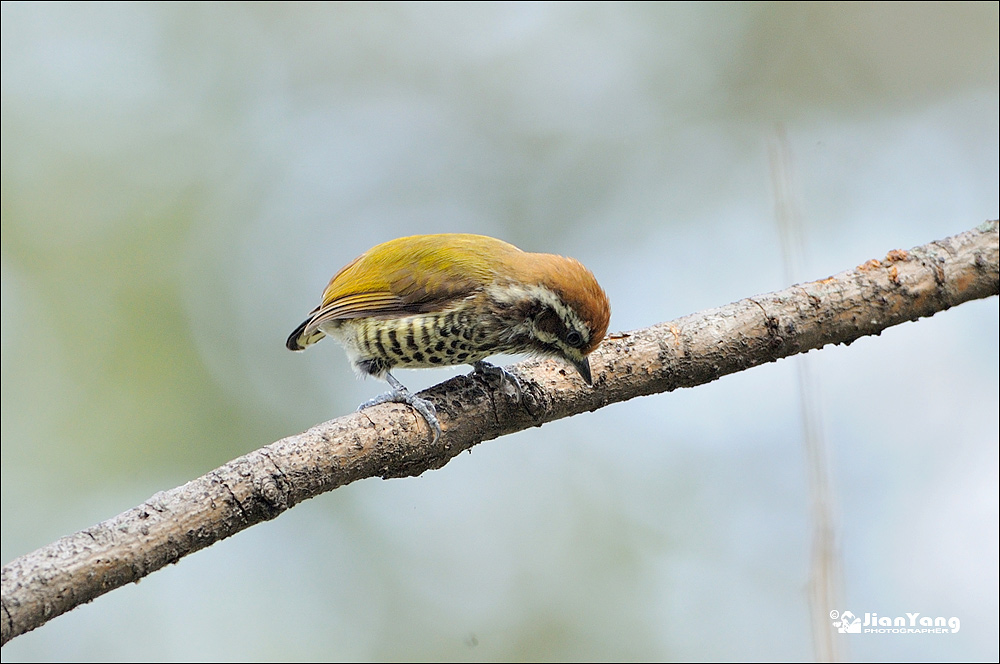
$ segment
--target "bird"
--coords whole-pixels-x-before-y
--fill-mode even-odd
[[[285,347],[298,352],[330,335],[342,345],[357,374],[387,380],[392,390],[360,405],[359,410],[384,402],[407,403],[426,420],[437,442],[442,433],[433,403],[414,395],[389,372],[396,368],[426,368],[471,364],[477,372],[513,380],[516,395],[520,397],[520,384],[511,374],[484,361],[498,353],[561,358],[570,364],[588,386],[593,384],[588,357],[604,339],[611,315],[608,297],[591,272],[575,259],[551,254],[526,252],[502,240],[482,235],[449,233],[396,238],[369,249],[336,273],[323,292],[322,301],[288,337]]]

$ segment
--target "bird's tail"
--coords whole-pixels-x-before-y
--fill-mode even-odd
[[[317,328],[310,326],[314,321],[314,317],[310,317],[297,327],[288,338],[286,342],[286,347],[292,351],[299,351],[303,350],[308,346],[318,341],[324,337],[325,333]]]

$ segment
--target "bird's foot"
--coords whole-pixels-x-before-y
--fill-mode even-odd
[[[358,411],[380,404],[390,402],[407,404],[423,417],[433,434],[432,444],[436,444],[442,433],[441,427],[436,415],[436,410],[433,404],[429,401],[416,396],[389,374],[387,374],[387,379],[393,389],[363,403],[358,407]]]
[[[512,397],[515,402],[522,401],[523,389],[520,379],[515,375],[504,368],[493,365],[488,362],[482,361],[477,361],[473,364],[475,372],[484,376],[488,381],[495,382],[501,391],[505,394]]]

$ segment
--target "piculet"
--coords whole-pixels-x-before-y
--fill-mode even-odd
[[[387,380],[393,390],[366,403],[361,408],[388,401],[407,403],[424,417],[437,439],[442,432],[432,403],[411,394],[390,372],[394,368],[423,368],[471,364],[479,371],[500,371],[483,362],[489,356],[500,353],[558,357],[570,363],[589,386],[592,380],[588,356],[600,343],[608,330],[610,311],[609,299],[591,272],[575,259],[549,254],[525,252],[508,243],[490,237],[468,234],[441,234],[403,237],[374,246],[342,269],[328,283],[320,304],[288,338],[286,348],[297,352],[329,335],[341,343],[357,373]]]

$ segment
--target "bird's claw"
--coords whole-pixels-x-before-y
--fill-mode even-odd
[[[369,407],[389,402],[407,404],[423,417],[433,433],[432,444],[436,444],[441,437],[442,431],[434,405],[429,401],[414,395],[407,390],[404,386],[389,375],[388,379],[393,389],[363,403],[358,408],[358,412]]]
[[[490,381],[495,381],[501,391],[505,394],[512,397],[515,402],[521,402],[523,394],[523,387],[519,378],[514,374],[504,368],[493,365],[488,362],[480,360],[473,364],[475,372],[480,374]]]

